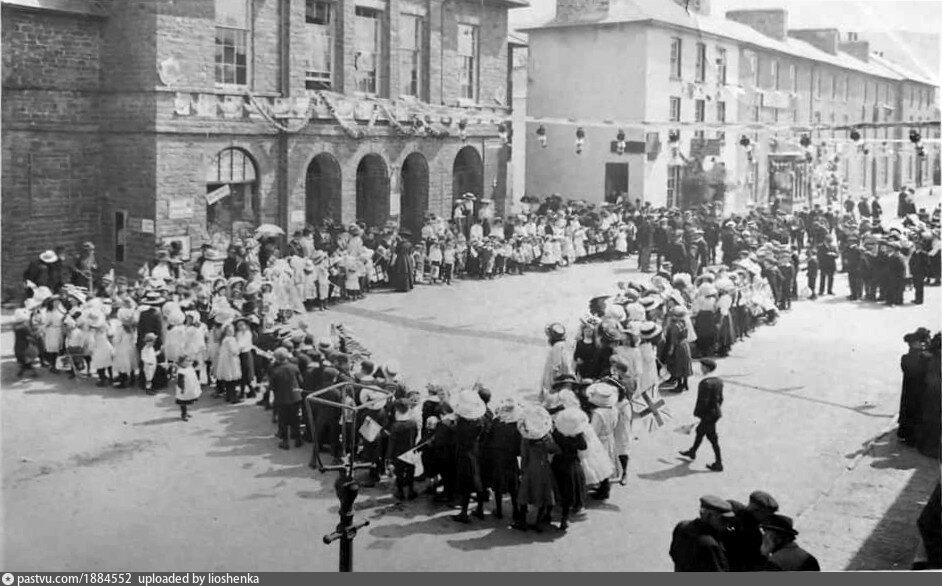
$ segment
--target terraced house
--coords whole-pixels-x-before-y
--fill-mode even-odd
[[[507,12],[528,3],[516,0],[3,0],[3,279],[7,287],[30,258],[58,243],[71,249],[86,239],[97,244],[100,264],[128,274],[151,257],[156,241],[179,239],[194,249],[207,240],[223,246],[233,237],[261,223],[275,223],[291,231],[327,218],[346,223],[359,219],[376,226],[393,219],[415,229],[427,211],[450,215],[454,197],[468,192],[494,201],[499,213],[506,206],[509,113]]]
[[[865,38],[833,29],[789,29],[787,12],[783,9],[730,11],[723,16],[711,14],[710,0],[557,0],[556,17],[542,25],[528,29],[530,63],[527,120],[527,188],[536,194],[551,191],[596,202],[613,199],[620,193],[660,206],[690,206],[711,197],[724,202],[727,213],[779,199],[789,204],[811,204],[815,194],[823,200],[835,173],[851,195],[875,195],[908,185],[923,186],[939,182],[939,145],[926,140],[939,138],[938,81],[895,64],[871,51]],[[919,132],[921,156],[909,138],[910,129]]]

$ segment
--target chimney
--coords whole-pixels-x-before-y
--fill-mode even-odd
[[[691,13],[696,13],[702,15],[709,16],[711,12],[710,0],[674,0],[674,2],[687,10]]]
[[[556,7],[556,20],[562,22],[578,22],[600,20],[608,15],[610,0],[557,0]]]
[[[868,41],[859,39],[857,32],[848,32],[844,41],[838,42],[838,50],[846,53],[864,62],[869,62],[870,49]]]
[[[736,10],[726,12],[726,18],[750,27],[768,37],[781,41],[786,40],[787,28],[787,11],[783,9],[763,9],[761,10]]]
[[[839,33],[837,29],[795,29],[788,32],[789,36],[806,42],[823,51],[833,55],[837,55],[839,37]]]

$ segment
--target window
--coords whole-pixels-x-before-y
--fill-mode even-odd
[[[771,76],[773,88],[776,90],[780,90],[780,71],[779,64],[777,60],[773,60],[770,65],[771,69]]]
[[[838,78],[836,74],[831,76],[831,98],[832,100],[836,99],[838,92],[837,93]]]
[[[697,43],[696,48],[696,73],[695,82],[705,82],[706,72],[706,45],[703,43]]]
[[[379,66],[382,60],[382,15],[380,11],[356,5],[355,12],[355,47],[356,51],[354,60],[356,91],[374,95],[379,93],[381,84],[379,78]]]
[[[309,90],[331,89],[332,85],[334,35],[335,20],[334,5],[330,2],[319,0],[306,0],[305,32],[308,37],[311,50],[310,57],[306,62],[305,87]]]
[[[247,0],[215,0],[215,80],[217,84],[244,86],[248,84],[248,61],[250,20]]]
[[[466,24],[458,24],[458,50],[460,71],[459,76],[462,98],[473,100],[478,100],[478,77],[477,73],[478,61],[478,34],[478,27]]]
[[[757,54],[750,54],[750,58],[752,69],[752,83],[754,87],[759,87],[760,83],[760,62]]]
[[[725,141],[726,135],[725,131],[717,131],[716,133],[716,137],[718,141],[719,141],[724,145],[725,145]]]
[[[820,98],[822,91],[822,83],[821,74],[820,70],[814,70],[813,75],[812,82],[814,87],[813,90],[816,98]]]
[[[845,103],[849,101],[850,79],[848,76],[844,76],[843,95],[843,100]]]
[[[727,81],[727,52],[725,48],[717,48],[718,56],[717,58],[718,80],[719,85],[725,85]]]
[[[881,183],[884,185],[888,183],[889,177],[888,173],[889,169],[888,159],[884,156],[881,162]]]
[[[798,72],[796,67],[793,63],[789,67],[789,76],[791,91],[792,93],[797,94],[798,92]]]
[[[705,100],[695,100],[695,122],[699,123],[703,123],[705,120]],[[701,129],[697,129],[694,134],[696,138],[700,139],[704,139],[704,131]]]
[[[820,125],[821,121],[821,114],[818,110],[818,112],[814,112],[814,122],[816,125]]]
[[[864,102],[865,104],[868,100],[869,102],[870,86],[870,82],[865,80],[864,83]]]
[[[751,107],[752,111],[752,120],[756,122],[758,122],[760,118],[760,106],[758,105],[754,105]]]
[[[670,97],[670,101],[669,120],[673,122],[680,121],[681,111],[681,99],[678,97]]]
[[[682,48],[681,38],[671,37],[670,54],[670,79],[681,79],[682,75],[682,56],[681,52]]]
[[[716,104],[717,108],[717,122],[724,123],[726,122],[726,103],[722,101],[718,101]]]
[[[207,196],[222,191],[224,195],[212,199],[213,203],[206,203],[207,230],[211,239],[220,234],[225,235],[227,241],[235,234],[246,229],[251,230],[258,222],[259,201],[257,175],[254,163],[243,150],[229,148],[218,153],[211,161],[206,173],[206,184]]]
[[[422,67],[424,60],[424,38],[425,24],[422,17],[410,14],[401,14],[400,19],[400,63],[399,67],[400,83],[400,95],[422,97],[423,92],[423,72]]]
[[[127,232],[126,227],[127,213],[124,211],[116,211],[114,217],[114,262],[125,262],[126,240]]]
[[[666,207],[669,208],[673,207],[677,201],[680,190],[681,182],[682,167],[678,165],[673,165],[668,167],[667,189],[666,200]]]

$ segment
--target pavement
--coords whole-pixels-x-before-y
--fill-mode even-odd
[[[355,566],[360,571],[502,570],[507,571],[668,571],[673,568],[667,552],[674,523],[697,515],[699,495],[713,493],[744,501],[752,490],[765,489],[778,499],[783,513],[796,517],[800,542],[817,556],[825,570],[907,568],[915,547],[915,518],[938,476],[938,464],[896,444],[892,430],[899,400],[902,336],[919,326],[940,327],[940,288],[927,288],[926,304],[897,307],[846,301],[846,276],[838,275],[834,296],[796,302],[774,326],[764,326],[720,363],[727,385],[724,418],[718,423],[727,471],[707,472],[708,448],[691,464],[676,455],[690,445],[694,393],[666,396],[673,418],[655,433],[636,429],[628,487],[616,487],[609,502],[594,504],[566,532],[518,533],[492,518],[460,526],[449,519],[452,510],[426,502],[396,503],[389,482],[361,492],[356,516],[372,523],[357,536]],[[193,420],[181,423],[172,396],[102,388],[45,373],[36,380],[16,381],[10,331],[0,333],[3,548],[0,563],[5,570],[268,571],[334,571],[338,550],[320,541],[337,523],[332,473],[322,475],[307,468],[311,448],[278,450],[270,414],[251,404],[231,406],[205,396],[192,410]],[[534,397],[547,351],[542,329],[555,320],[574,330],[591,297],[611,292],[616,281],[640,278],[634,261],[581,265],[553,272],[418,288],[410,294],[376,292],[360,302],[305,316],[315,335],[327,335],[331,323],[344,323],[380,361],[397,360],[408,386],[485,384],[500,396]]]

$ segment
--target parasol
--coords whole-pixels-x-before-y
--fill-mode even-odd
[[[277,236],[281,236],[285,235],[285,231],[281,228],[273,224],[262,224],[256,229],[255,234],[255,238],[264,237]]]

